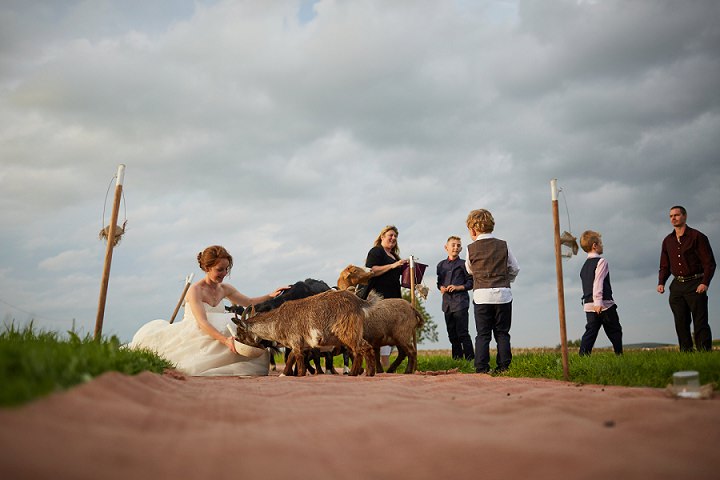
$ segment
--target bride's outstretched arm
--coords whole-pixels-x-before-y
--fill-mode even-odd
[[[276,297],[283,291],[291,287],[287,286],[283,286],[266,295],[252,298],[241,293],[231,285],[227,284],[222,284],[225,291],[225,297],[227,298],[235,304],[240,306],[247,307],[250,305],[255,305]]]

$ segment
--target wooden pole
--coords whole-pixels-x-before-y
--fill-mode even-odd
[[[102,334],[102,331],[109,278],[111,264],[119,209],[122,193],[122,188],[124,177],[125,165],[121,164],[118,168],[114,202],[107,238],[107,245],[99,299],[94,336],[94,340],[99,340]]]
[[[194,276],[194,273],[187,276],[185,285],[179,300],[177,304],[169,322],[171,325],[175,319],[180,307],[182,304],[186,294],[191,285],[192,280]]]
[[[411,300],[412,307],[416,307],[415,288],[415,266],[414,257],[410,255],[409,259],[410,273],[410,280]]]
[[[557,179],[551,179],[551,186],[552,209],[553,213],[556,268],[560,330],[562,361],[564,379],[568,382],[569,376],[567,341],[565,308],[564,295],[564,286],[562,264],[559,219],[558,200]]]

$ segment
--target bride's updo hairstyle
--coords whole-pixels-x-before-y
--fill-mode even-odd
[[[223,246],[215,245],[206,248],[202,252],[198,253],[197,258],[200,268],[206,272],[220,260],[223,259],[227,259],[229,263],[228,270],[232,269],[233,263],[232,257]]]

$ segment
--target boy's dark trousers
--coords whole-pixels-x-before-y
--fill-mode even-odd
[[[693,281],[683,282],[673,280],[669,287],[669,304],[673,314],[679,345],[681,351],[693,351],[693,337],[689,329],[692,322],[696,348],[700,351],[712,351],[712,335],[708,320],[708,297],[706,293],[699,294],[695,291],[703,279],[699,278]]]
[[[512,301],[504,304],[474,304],[474,313],[477,333],[475,347],[475,367],[477,372],[489,372],[489,362],[490,358],[489,349],[492,334],[497,344],[497,368],[502,371],[508,369],[512,359],[509,330],[511,326],[512,308]]]
[[[471,338],[468,331],[469,317],[467,309],[454,312],[444,312],[448,335],[452,347],[452,359],[474,359],[474,352]]]
[[[623,353],[622,340],[622,329],[617,312],[617,305],[614,305],[599,314],[592,312],[585,312],[587,321],[585,333],[582,336],[579,355],[590,355],[601,327],[603,328],[608,338],[613,346],[614,352],[619,355]]]

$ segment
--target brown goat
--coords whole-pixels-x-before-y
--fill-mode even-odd
[[[375,375],[375,359],[372,353],[372,347],[363,338],[363,324],[373,302],[364,301],[351,292],[341,291],[328,291],[306,298],[287,302],[275,309],[265,312],[257,313],[250,318],[246,317],[247,310],[238,322],[237,339],[249,345],[259,345],[260,340],[272,340],[291,348],[298,366],[298,376],[304,376],[306,372],[304,358],[304,349],[318,347],[347,347],[353,354],[353,367],[349,375],[358,375],[362,373],[362,358],[366,360],[367,376]],[[292,365],[286,365],[284,374],[288,375]]]
[[[404,373],[414,373],[417,367],[417,329],[422,327],[424,320],[418,311],[406,300],[397,298],[383,299],[372,291],[368,299],[372,305],[365,321],[363,337],[373,348],[377,364],[377,371],[383,373],[383,368],[379,361],[379,348],[383,345],[390,345],[398,347],[398,358],[388,367],[387,373],[394,373],[402,361],[407,357],[408,363]]]
[[[373,274],[365,269],[351,264],[342,270],[337,281],[337,286],[338,290],[345,290],[350,287],[368,283]]]

